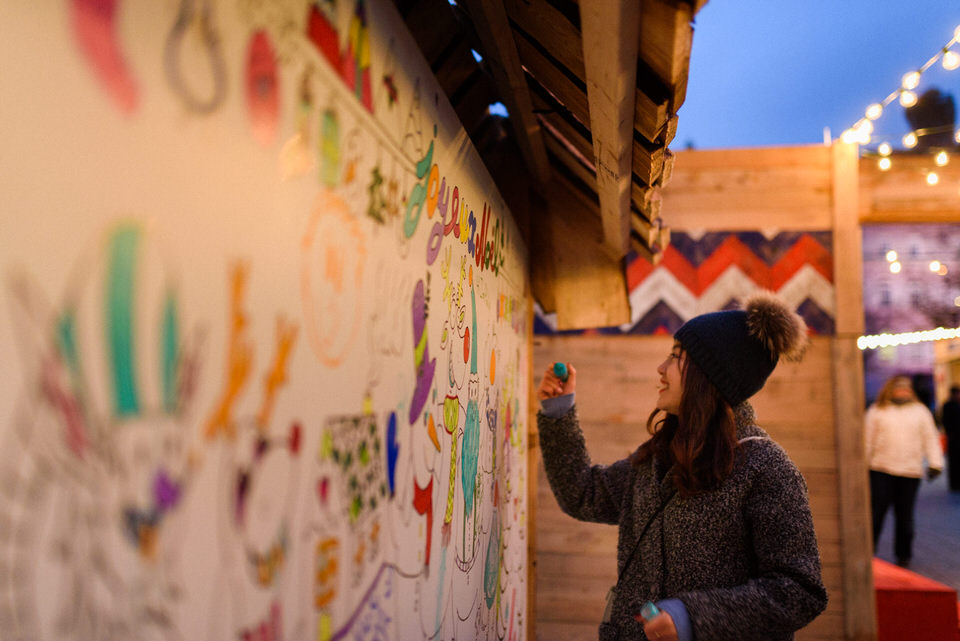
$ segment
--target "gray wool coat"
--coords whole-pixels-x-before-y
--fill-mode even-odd
[[[680,498],[657,458],[635,468],[627,458],[608,466],[591,465],[575,409],[558,419],[537,415],[546,476],[561,509],[575,519],[619,525],[618,572],[622,571],[640,531],[664,500],[667,507],[652,522],[621,582],[613,606],[611,622],[619,626],[621,639],[647,639],[634,616],[645,602],[678,597],[687,609],[696,641],[786,641],[823,611],[827,602],[805,481],[784,450],[756,425],[753,409],[746,402],[737,408],[737,438],[758,437],[740,443],[731,475],[716,490],[689,498]]]

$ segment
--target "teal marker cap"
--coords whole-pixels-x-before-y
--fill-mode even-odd
[[[563,381],[567,381],[569,374],[566,364],[561,362],[555,362],[553,366],[553,371],[555,375]]]
[[[647,621],[649,621],[653,618],[660,614],[659,608],[652,602],[648,600],[642,607],[640,611],[640,615]]]

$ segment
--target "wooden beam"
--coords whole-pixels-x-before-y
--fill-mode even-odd
[[[542,230],[549,230],[554,221],[551,220],[548,203],[538,194],[530,193],[530,225],[532,229],[540,230],[536,235],[536,242],[529,243],[530,279],[533,297],[538,302],[545,313],[554,313],[556,309],[556,272],[554,266],[554,255],[552,233],[546,233]]]
[[[960,192],[956,189],[960,178],[960,163],[953,162],[943,167],[936,167],[930,154],[917,154],[905,153],[892,156],[892,167],[886,171],[879,170],[875,159],[861,159],[860,165],[859,208],[859,219],[862,224],[885,223],[954,223],[960,220]],[[928,185],[925,180],[925,174],[934,168],[940,177],[938,185]]]
[[[548,135],[546,139],[548,151],[548,156],[551,160],[553,166],[562,166],[564,171],[575,177],[582,183],[587,186],[592,190],[595,190],[596,182],[595,173],[581,163],[577,158],[570,154],[569,150],[553,137]],[[597,216],[599,221],[599,210],[596,202],[593,207],[597,209]],[[554,181],[558,178],[554,171]]]
[[[517,35],[515,39],[518,53],[524,67],[529,70],[530,75],[545,88],[585,126],[589,126],[589,107],[586,93],[579,85],[539,51],[523,35]]]
[[[506,14],[501,0],[464,0],[461,4],[468,12],[481,41],[487,44],[485,61],[492,74],[499,93],[511,116],[522,154],[531,174],[541,187],[545,187],[549,181],[550,172],[540,128],[533,112],[529,91]]]
[[[411,6],[409,11],[405,16],[405,22],[424,56],[430,65],[434,66],[443,52],[459,35],[461,29],[453,10],[450,6],[438,8],[434,2],[420,0]]]
[[[630,310],[623,261],[613,259],[604,248],[600,220],[584,203],[572,187],[562,180],[554,180],[548,191],[551,224],[547,228],[552,237],[552,256],[556,277],[554,289],[556,298],[558,329],[583,329],[621,325],[630,321]]]
[[[633,139],[633,152],[632,163],[633,173],[646,185],[651,186],[659,182],[664,168],[665,150],[664,146],[641,140]]]
[[[793,230],[820,230],[833,228],[831,149],[822,145],[811,146],[720,150],[680,151],[675,154],[677,161],[669,186],[663,188],[663,216],[674,229],[751,230],[773,228]]]
[[[527,431],[526,436],[527,467],[525,479],[527,488],[526,505],[526,523],[527,557],[526,630],[526,639],[536,640],[537,608],[537,567],[538,561],[536,527],[538,479],[538,469],[540,456],[537,414],[539,403],[536,393],[539,372],[533,371],[528,383]],[[534,334],[534,311],[533,298],[528,291],[526,298],[527,307],[526,332],[526,362],[532,367],[534,360],[533,338]]]
[[[655,142],[662,135],[670,117],[667,101],[656,102],[645,92],[637,87],[635,99],[636,103],[633,126],[648,141]]]
[[[669,88],[671,92],[669,112],[675,113],[683,103],[685,98],[693,33],[692,22],[694,10],[688,3],[671,0],[644,0],[640,26],[639,39],[640,43],[639,56],[643,61]]]
[[[633,152],[633,129],[636,95],[636,64],[639,47],[640,21],[640,3],[630,0],[600,0],[580,5],[581,26],[588,101],[600,207],[605,245],[613,258],[620,258],[629,252],[630,204]]]
[[[862,274],[861,236],[857,218],[858,208],[858,153],[856,145],[839,142],[833,145],[832,160],[833,251],[836,299],[836,331],[832,348],[833,389],[840,510],[840,533],[842,552],[845,641],[866,641],[876,639],[877,632],[872,570],[872,543],[868,477],[863,432],[863,406],[864,392],[862,356],[855,342],[863,330]]]
[[[582,48],[580,44],[581,36],[579,29],[547,0],[503,0],[510,19],[521,29],[537,41],[570,72],[582,81],[585,77],[584,65]]]

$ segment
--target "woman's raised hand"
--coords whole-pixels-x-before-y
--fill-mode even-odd
[[[545,371],[537,391],[537,399],[542,400],[560,396],[574,392],[576,385],[576,370],[571,364],[566,363],[568,375],[565,381],[559,378],[554,371],[552,363]]]

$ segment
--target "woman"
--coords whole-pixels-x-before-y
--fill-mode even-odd
[[[895,375],[885,383],[873,405],[868,409],[865,419],[866,456],[870,472],[871,504],[873,516],[874,550],[881,532],[886,513],[891,505],[894,509],[895,523],[894,552],[899,566],[907,567],[910,563],[914,533],[914,508],[921,478],[924,474],[924,457],[929,464],[928,477],[930,481],[940,475],[944,462],[940,441],[931,412],[918,400],[909,378]]]
[[[568,365],[569,377],[563,382],[549,369],[538,388],[540,441],[548,480],[561,509],[575,518],[619,525],[618,582],[610,594],[599,639],[653,639],[659,641],[788,640],[825,608],[827,599],[820,573],[820,562],[804,480],[786,454],[755,422],[753,410],[745,401],[760,389],[780,358],[799,358],[805,346],[806,330],[803,320],[766,291],[748,299],[745,310],[722,311],[692,318],[676,332],[672,352],[658,368],[661,383],[656,408],[647,423],[651,436],[632,456],[608,466],[591,465],[573,403],[577,371]],[[644,622],[638,615],[646,601],[655,602],[661,612]]]

